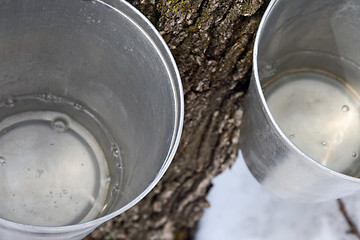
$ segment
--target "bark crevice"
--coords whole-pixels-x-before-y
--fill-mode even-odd
[[[165,240],[179,240],[192,239],[196,224],[201,217],[205,208],[210,206],[205,197],[211,186],[211,180],[234,162],[238,152],[244,93],[246,92],[251,73],[252,61],[252,50],[255,33],[265,8],[269,1],[251,0],[144,0],[140,1],[130,0],[131,3],[148,17],[163,36],[173,54],[178,66],[184,89],[185,114],[183,135],[177,153],[171,165],[161,180],[149,194],[139,203],[121,215],[103,224],[85,239],[90,240],[100,239],[105,240],[138,240],[148,239]]]

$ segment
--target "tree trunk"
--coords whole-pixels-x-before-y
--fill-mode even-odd
[[[135,206],[118,217],[105,223],[85,239],[89,240],[100,239],[121,239],[132,240],[153,239],[176,240],[191,239],[197,222],[203,214],[204,208],[210,206],[206,200],[206,195],[211,185],[211,181],[214,177],[232,164],[236,157],[239,147],[239,140],[243,98],[251,75],[252,57],[252,48],[256,31],[268,0],[146,0],[140,1],[132,0],[128,1],[147,16],[162,35],[172,52],[179,68],[184,89],[185,107],[185,115],[183,135],[176,155],[169,169],[162,179],[146,198]]]

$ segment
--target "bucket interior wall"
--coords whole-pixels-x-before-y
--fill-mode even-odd
[[[0,101],[12,97],[44,93],[49,93],[75,100],[91,109],[99,120],[106,126],[119,144],[123,165],[123,180],[117,198],[109,212],[117,210],[137,197],[154,180],[168,155],[173,139],[176,121],[176,104],[173,79],[169,76],[169,70],[154,43],[145,32],[124,14],[104,3],[95,1],[65,0],[58,1],[46,0],[14,0],[0,2]],[[108,162],[111,172],[116,164]]]
[[[356,44],[360,36],[360,11],[358,2],[353,0],[337,1],[332,0],[324,1],[295,1],[283,3],[284,1],[279,0],[272,8],[272,12],[268,17],[266,23],[262,29],[257,58],[260,80],[263,85],[277,73],[297,68],[314,68],[323,70],[336,75],[340,78],[344,79],[359,92],[359,81],[353,79],[360,74],[356,72],[360,63],[360,50]],[[318,56],[306,56],[307,53],[317,53],[340,59],[323,63]],[[340,62],[344,60],[355,66],[349,67],[357,69],[349,69]],[[303,57],[303,59],[295,59]]]

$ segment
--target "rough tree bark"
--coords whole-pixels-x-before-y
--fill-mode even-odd
[[[184,89],[185,105],[185,114],[184,129],[181,142],[176,156],[164,177],[151,193],[138,204],[118,217],[104,224],[86,238],[87,240],[100,239],[165,239],[174,239],[178,240],[191,239],[197,222],[202,215],[204,208],[210,206],[206,200],[206,195],[211,185],[211,180],[230,165],[235,160],[239,147],[239,139],[243,97],[248,85],[251,74],[252,58],[252,48],[256,30],[268,1],[256,0],[129,0],[133,5],[149,18],[165,39],[177,62],[182,79]]]

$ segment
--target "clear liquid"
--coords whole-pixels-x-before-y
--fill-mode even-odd
[[[360,106],[359,97],[353,88],[344,82],[322,72],[312,71],[294,71],[283,74],[279,74],[264,90],[268,105],[273,116],[281,129],[296,146],[311,158],[328,167],[339,172],[354,176],[356,176],[359,170],[360,138]]]
[[[9,98],[0,104],[0,218],[24,224],[43,226],[61,226],[75,224],[91,220],[101,215],[111,195],[109,189],[111,183],[119,187],[121,176],[110,177],[108,162],[110,158],[121,169],[120,153],[116,143],[99,122],[86,108],[79,104],[51,94],[38,94],[40,95],[14,98]],[[117,154],[114,157],[114,150]]]

